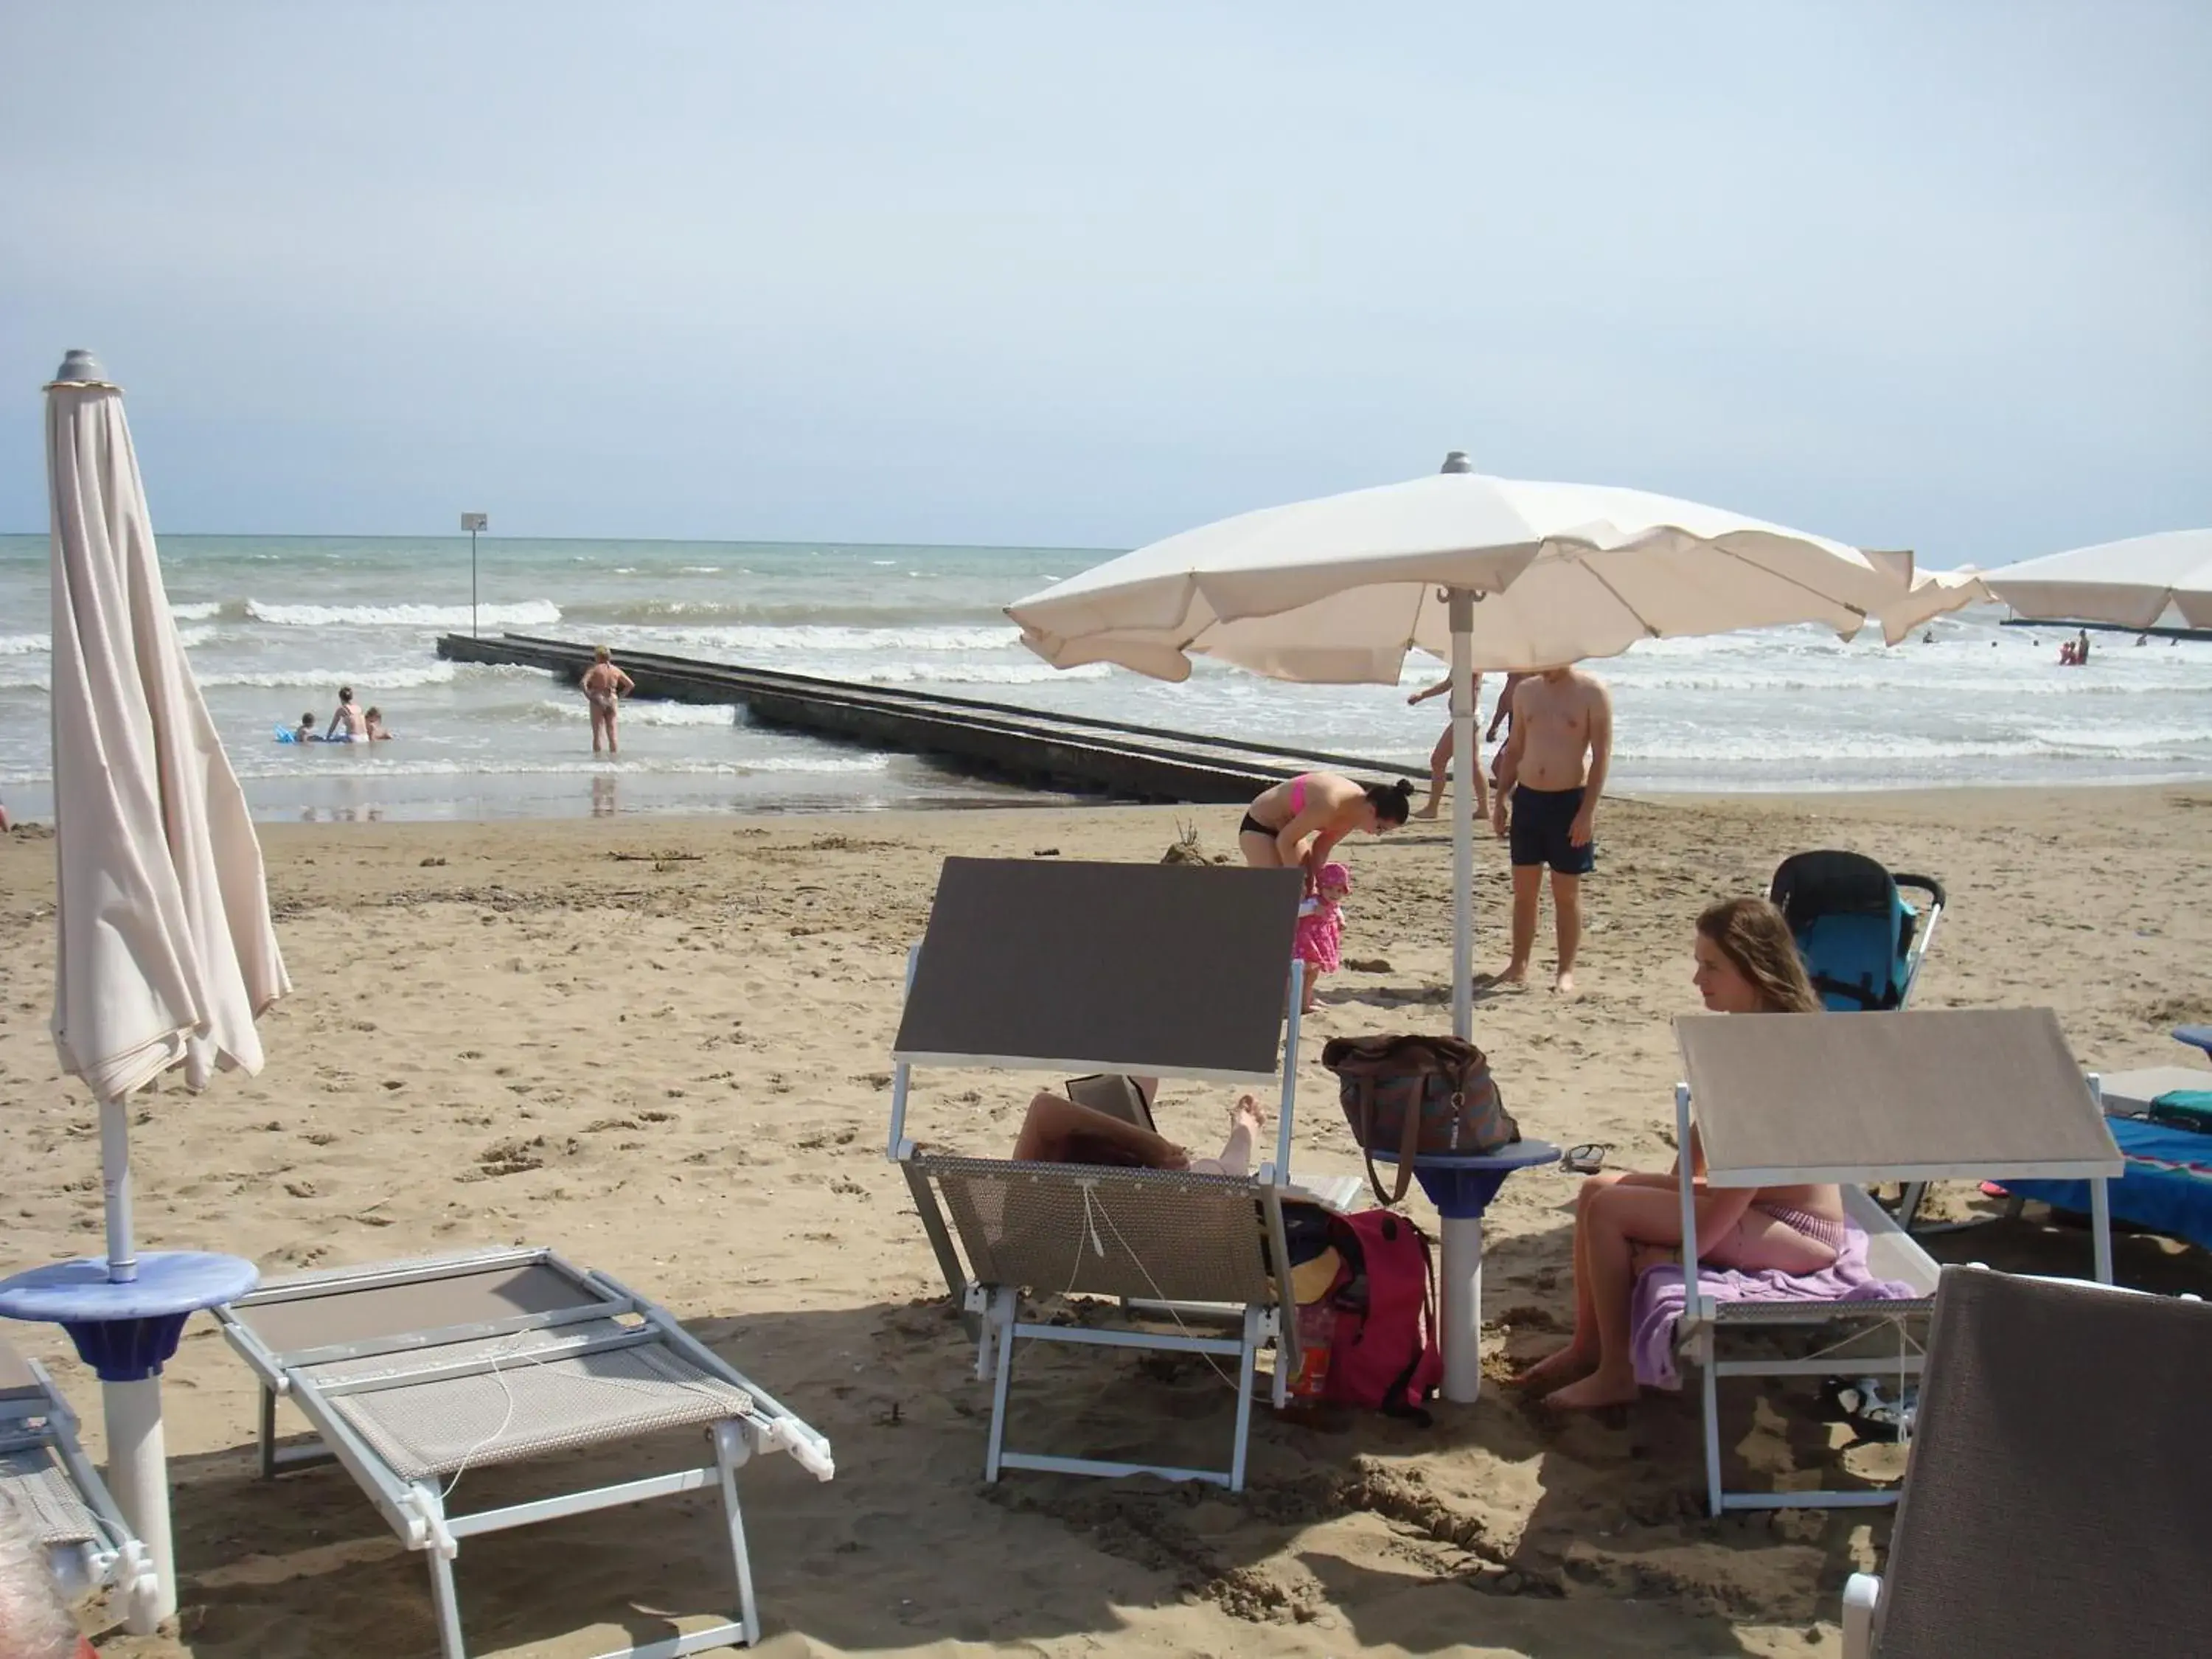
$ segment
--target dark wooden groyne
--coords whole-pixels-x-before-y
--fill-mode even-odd
[[[1404,772],[1404,767],[1354,757],[1225,738],[896,687],[876,686],[646,652],[623,651],[616,659],[643,697],[699,703],[740,705],[752,721],[874,749],[930,756],[967,773],[1034,786],[1149,801],[1241,803],[1280,778],[1324,767],[1384,781]],[[447,660],[538,667],[574,683],[593,660],[591,645],[508,632],[496,636],[443,635],[436,649]]]

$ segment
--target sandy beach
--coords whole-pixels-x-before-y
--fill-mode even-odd
[[[772,1457],[742,1477],[769,1655],[1833,1654],[1842,1579],[1879,1556],[1887,1515],[1808,1511],[1705,1518],[1692,1401],[1655,1395],[1614,1421],[1547,1422],[1499,1389],[1422,1429],[1369,1417],[1332,1433],[1261,1419],[1243,1494],[1028,1474],[980,1482],[988,1398],[884,1140],[902,963],[947,854],[1155,860],[1193,820],[1211,851],[1233,851],[1233,811],[1095,807],[739,819],[263,827],[271,891],[296,992],[265,1019],[266,1070],[146,1097],[134,1134],[142,1243],[248,1255],[268,1273],[514,1242],[550,1245],[654,1295],[833,1440],[839,1474],[826,1486]],[[2184,1063],[2168,1027],[2212,1017],[2212,787],[1609,801],[1577,996],[1506,992],[1480,1003],[1476,1030],[1526,1133],[1610,1145],[1615,1164],[1663,1168],[1671,1156],[1672,1014],[1690,1010],[1690,921],[1708,900],[1758,888],[1788,852],[1837,844],[1943,878],[1954,898],[1919,992],[1923,1007],[2049,1005],[2089,1066]],[[268,1487],[255,1478],[252,1376],[200,1319],[167,1374],[182,1613],[176,1638],[104,1638],[101,1652],[138,1659],[410,1659],[436,1652],[426,1576],[343,1473],[326,1466]],[[727,1602],[711,1505],[684,1499],[469,1541],[459,1565],[472,1651],[573,1659]],[[94,1115],[82,1087],[59,1079],[46,1030],[53,965],[52,839],[24,830],[0,839],[0,1097],[9,1103],[8,1266],[98,1251],[100,1206]],[[1449,832],[1422,825],[1353,844],[1346,955],[1380,965],[1328,981],[1301,1050],[1297,1147],[1307,1169],[1350,1170],[1358,1158],[1317,1053],[1332,1035],[1442,1028],[1450,915]],[[1210,1370],[1062,1350],[1025,1364],[1026,1423],[1106,1448],[1157,1434],[1225,1439],[1231,1395]],[[1568,1176],[1540,1170],[1511,1181],[1490,1213],[1485,1365],[1494,1373],[1556,1340],[1569,1312]],[[1811,1390],[1723,1395],[1736,1455],[1785,1486],[1895,1468],[1899,1455],[1820,1422]],[[978,1151],[1006,1147],[1035,1077],[940,1073],[916,1091],[915,1132]],[[2086,1273],[2087,1235],[2016,1222],[1940,1240],[1950,1257]],[[2144,1235],[2117,1241],[2124,1280],[2212,1293],[2212,1258]],[[24,1326],[9,1334],[55,1370],[100,1454],[98,1388],[58,1330]],[[1503,965],[1504,857],[1481,846],[1479,968]],[[1171,1089],[1162,1127],[1196,1144],[1218,1133],[1227,1091]],[[459,1504],[533,1491],[528,1469],[467,1474]]]

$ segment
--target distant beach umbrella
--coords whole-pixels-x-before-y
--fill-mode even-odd
[[[2172,606],[2191,628],[2212,628],[2212,528],[2163,532],[2072,550],[1984,571],[1982,578],[1990,592],[2023,617],[2040,621],[2093,622],[2138,629],[2152,627]]]
[[[192,1252],[134,1252],[128,1150],[128,1097],[173,1066],[195,1091],[224,1067],[258,1072],[264,1057],[254,1020],[290,988],[270,920],[260,851],[244,796],[185,654],[169,607],[121,394],[88,352],[71,352],[46,392],[52,536],[52,711],[58,878],[58,975],[52,1028],[64,1071],[84,1079],[100,1105],[107,1258],[33,1270],[0,1285],[0,1312],[65,1322],[106,1385],[112,1487],[153,1558],[161,1583],[158,1617],[174,1607],[157,1376],[189,1311],[241,1293],[254,1282],[251,1263]]]
[[[1438,475],[1252,512],[1191,530],[1116,558],[1006,607],[1030,648],[1058,667],[1109,661],[1164,680],[1183,680],[1200,654],[1288,681],[1397,684],[1407,650],[1419,647],[1450,661],[1455,748],[1455,1030],[1464,1037],[1472,1025],[1473,673],[1479,670],[1534,670],[1617,654],[1643,638],[1718,634],[1780,623],[1818,623],[1847,637],[1910,584],[1910,556],[1878,562],[1846,545],[1719,509],[1631,489],[1517,481],[1474,473],[1455,451]]]

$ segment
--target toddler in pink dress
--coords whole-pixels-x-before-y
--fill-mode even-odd
[[[1343,921],[1341,904],[1352,886],[1348,867],[1340,862],[1325,863],[1317,878],[1316,895],[1302,902],[1295,936],[1294,953],[1304,967],[1301,1012],[1314,1012],[1320,976],[1340,969]]]

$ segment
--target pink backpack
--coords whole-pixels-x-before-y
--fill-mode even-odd
[[[1344,1258],[1344,1266],[1327,1300],[1334,1315],[1325,1394],[1330,1401],[1413,1419],[1426,1427],[1431,1419],[1425,1407],[1440,1384],[1444,1366],[1437,1341],[1437,1295],[1430,1240],[1411,1220],[1386,1208],[1330,1218],[1330,1240]]]

